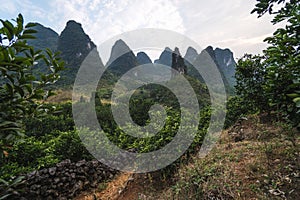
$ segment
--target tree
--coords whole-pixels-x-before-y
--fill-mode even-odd
[[[238,65],[235,76],[236,78],[236,94],[240,96],[248,106],[249,111],[256,111],[257,109],[261,111],[269,111],[268,101],[266,97],[266,93],[264,90],[265,84],[265,76],[266,72],[265,70],[265,66],[262,61],[264,60],[262,56],[255,56],[247,54],[238,61]]]
[[[297,0],[292,0],[288,1],[284,0],[258,0],[258,2],[251,13],[257,13],[259,18],[268,13],[275,16],[271,22],[274,24],[284,23],[285,27],[283,28],[278,28],[273,34],[273,36],[266,38],[264,41],[271,45],[267,49],[263,51],[263,57],[256,57],[248,58],[254,63],[261,62],[261,66],[264,73],[260,75],[264,82],[264,86],[261,91],[263,93],[257,95],[263,94],[265,99],[268,101],[268,106],[272,110],[293,121],[296,125],[299,124],[300,118],[299,114],[300,110],[300,66],[300,2]],[[246,92],[247,88],[243,87],[236,89],[243,94]],[[240,64],[237,69],[238,72],[245,63],[240,59]],[[275,10],[274,5],[282,5],[279,9]],[[254,98],[254,101],[259,104],[258,100]],[[246,81],[246,77],[241,77],[241,79],[245,78]]]
[[[36,38],[32,34],[36,33],[36,31],[30,28],[36,24],[32,23],[28,23],[25,27],[23,17],[20,13],[14,22],[0,20],[2,24],[0,31],[0,99],[0,145],[8,145],[14,141],[19,136],[23,136],[23,120],[28,117],[37,117],[48,111],[43,108],[43,100],[54,94],[49,90],[43,89],[48,85],[57,81],[59,77],[59,72],[64,68],[64,63],[59,57],[59,53],[52,53],[48,48],[44,51],[35,49],[27,44],[27,40]],[[38,77],[33,76],[32,72],[39,62],[43,62],[49,68],[49,72]]]

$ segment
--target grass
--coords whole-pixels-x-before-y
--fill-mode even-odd
[[[229,130],[223,132],[221,141],[213,151],[203,159],[194,158],[194,163],[182,168],[177,176],[177,181],[172,190],[167,192],[173,195],[174,199],[208,199],[212,198],[221,199],[298,199],[300,194],[299,167],[299,133],[292,129],[282,125],[273,123],[265,124],[259,123],[256,117],[252,116],[252,118]],[[231,133],[238,130],[242,132],[244,139],[236,143]]]

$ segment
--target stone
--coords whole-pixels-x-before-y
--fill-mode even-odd
[[[26,199],[73,199],[81,191],[90,188],[96,188],[99,182],[107,180],[107,178],[112,178],[116,171],[106,167],[96,160],[91,161],[87,161],[83,160],[73,164],[70,160],[65,160],[48,169],[43,169],[38,171],[34,171],[28,174],[25,178],[25,183],[20,194],[22,196]]]
[[[51,167],[53,168],[49,168],[49,174],[53,176],[56,172],[57,167],[56,169],[56,167]]]

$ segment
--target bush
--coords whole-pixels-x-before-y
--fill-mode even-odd
[[[58,131],[53,134],[48,134],[40,138],[32,137],[26,137],[21,141],[16,143],[11,147],[6,147],[5,151],[9,154],[4,160],[3,158],[4,163],[0,168],[0,178],[8,178],[15,175],[27,173],[34,170],[50,167],[63,160],[68,159],[75,162],[84,159],[89,160],[94,159],[82,143],[80,139],[77,131],[60,132]]]
[[[77,131],[69,131],[67,132],[61,132],[58,137],[48,142],[50,147],[51,146],[52,146],[54,150],[53,149],[53,154],[58,158],[61,160],[68,159],[75,162],[84,159],[89,160],[93,159],[92,155],[90,154],[86,148],[82,143]]]
[[[63,132],[71,130],[74,130],[74,123],[72,115],[72,110],[71,112],[72,107],[71,103],[66,103],[62,104],[48,104],[45,109],[51,110],[53,112],[50,114],[46,115],[39,118],[29,118],[25,120],[25,134],[28,136],[34,136],[38,138],[40,138],[45,135],[59,131]]]
[[[235,97],[230,97],[227,103],[227,111],[226,116],[225,123],[224,127],[227,128],[234,124],[240,117],[257,112],[257,110],[247,104],[244,100],[244,99],[238,96],[233,96]]]

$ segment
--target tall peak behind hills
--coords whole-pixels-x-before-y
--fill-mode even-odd
[[[168,47],[167,46],[161,54],[160,57],[156,60],[153,62],[155,63],[164,65],[169,66],[171,67],[172,63],[172,53],[173,51]]]
[[[152,62],[148,55],[144,52],[138,52],[137,55],[137,60],[140,65],[147,64],[153,63]]]
[[[194,62],[198,55],[198,54],[197,50],[192,47],[188,47],[188,48],[184,57],[185,60],[189,62]]]
[[[67,22],[66,26],[59,36],[58,41],[58,45],[57,50],[61,52],[61,57],[65,60],[66,64],[66,69],[62,73],[62,77],[60,81],[65,83],[63,84],[72,84],[74,81],[78,70],[81,64],[86,57],[96,46],[91,40],[89,36],[85,33],[80,23],[73,20]]]
[[[79,60],[83,60],[86,56],[92,49],[96,47],[96,45],[92,42],[90,38],[84,31],[80,23],[75,22],[74,20],[69,20],[71,21],[68,21],[66,26],[60,35],[58,41],[58,46],[57,50],[61,51],[62,52],[62,56],[68,64]]]
[[[129,47],[123,40],[119,39],[120,40],[117,40],[114,44],[111,49],[111,52],[110,57],[107,63],[108,66],[112,64],[112,62],[116,60],[116,59],[124,54],[129,53],[127,52],[131,52],[131,49]]]
[[[138,62],[136,57],[134,53],[133,52],[124,41],[120,39],[121,40],[117,40],[112,47],[110,57],[106,65],[110,71],[116,74],[123,74],[133,68],[138,65]]]

